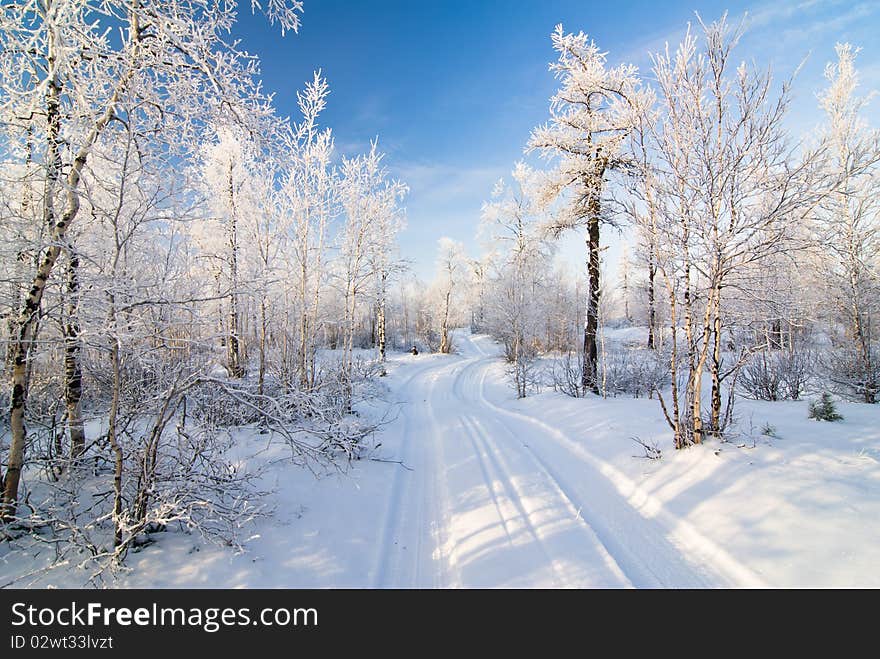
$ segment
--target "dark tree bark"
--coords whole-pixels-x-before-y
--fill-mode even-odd
[[[85,436],[81,408],[82,391],[81,344],[79,337],[80,329],[78,320],[79,302],[79,281],[78,276],[79,258],[74,248],[70,245],[68,252],[66,292],[67,292],[67,311],[64,326],[64,391],[69,433],[71,445],[70,450],[71,458],[76,459],[85,451]]]
[[[588,258],[588,284],[585,319],[584,325],[582,386],[585,391],[589,390],[596,394],[600,393],[597,375],[598,359],[598,344],[597,337],[600,294],[600,204],[598,193],[592,193],[588,203],[587,234]]]
[[[377,341],[380,363],[384,364],[386,360],[386,289],[388,274],[383,271],[380,275],[380,287],[379,298],[377,302],[377,316],[376,320],[377,334]],[[384,373],[384,365],[383,367],[383,375]]]
[[[244,369],[241,355],[240,334],[240,322],[238,304],[238,254],[237,225],[233,171],[233,163],[230,161],[228,169],[228,190],[230,210],[229,227],[229,245],[230,281],[231,289],[229,304],[229,328],[227,346],[227,369],[231,377],[236,378],[244,377]]]

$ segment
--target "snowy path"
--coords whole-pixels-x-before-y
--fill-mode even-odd
[[[763,442],[757,449],[725,444],[669,455],[661,461],[634,460],[629,439],[633,434],[649,438],[663,422],[654,401],[627,399],[577,400],[550,392],[517,401],[505,379],[497,345],[487,338],[456,331],[457,355],[397,355],[389,362],[388,397],[365,403],[364,414],[399,412],[378,434],[380,461],[357,460],[346,472],[319,477],[285,460],[287,448],[263,435],[242,435],[241,451],[266,469],[262,478],[273,514],[246,528],[245,552],[234,552],[185,533],[159,534],[156,544],[129,556],[130,571],[119,584],[126,587],[329,588],[397,587],[412,588],[477,587],[645,587],[878,586],[875,568],[880,554],[880,436],[876,409],[852,404],[844,408],[846,423],[819,426],[806,418],[805,403],[754,403],[744,409],[779,427],[779,438]],[[34,583],[41,586],[82,586],[88,575],[71,571]],[[31,570],[0,560],[0,577]]]
[[[539,420],[500,407],[487,396],[485,381],[497,364],[496,347],[485,338],[457,333],[458,357],[417,370],[394,387],[404,402],[400,417],[388,432],[400,432],[401,459],[413,470],[398,469],[391,486],[381,539],[375,549],[374,587],[688,587],[760,585],[756,577],[688,525],[640,497],[574,440]]]

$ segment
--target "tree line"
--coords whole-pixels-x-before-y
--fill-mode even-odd
[[[839,43],[818,99],[824,125],[804,136],[793,135],[787,126],[795,79],[776,80],[770,70],[738,59],[746,21],[733,23],[726,17],[690,27],[679,45],[653,54],[648,76],[629,64],[610,65],[607,55],[584,32],[567,33],[560,24],[551,36],[558,59],[549,66],[560,85],[550,102],[550,120],[534,129],[524,149],[544,157],[546,169],[517,163],[508,183],[500,182],[482,211],[490,247],[469,265],[475,327],[502,340],[519,397],[543,381],[535,362],[540,353],[556,355],[549,384],[576,396],[624,392],[657,397],[678,449],[722,434],[731,422],[736,391],[763,399],[799,398],[809,387],[876,404],[880,382],[876,329],[880,308],[878,222],[880,134],[861,118],[869,96],[858,95],[857,48]],[[586,238],[586,269],[581,277],[561,274],[553,256],[558,236],[576,229]],[[602,324],[639,324],[646,328],[645,344],[623,354],[603,349]],[[608,231],[623,227],[630,236],[615,286],[606,284],[604,256]]]

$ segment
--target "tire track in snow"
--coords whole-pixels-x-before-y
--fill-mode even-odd
[[[578,496],[572,500],[582,514],[591,515],[590,526],[601,531],[598,538],[612,550],[616,561],[624,566],[637,586],[654,587],[659,585],[694,587],[718,586],[719,578],[727,585],[745,587],[766,587],[765,583],[753,572],[695,529],[692,525],[668,512],[657,500],[608,463],[595,456],[560,430],[535,417],[505,409],[491,402],[485,395],[485,381],[488,369],[496,359],[488,357],[475,362],[484,366],[477,392],[480,403],[500,416],[505,416],[532,424],[556,439],[556,443],[595,471],[598,478],[593,481],[607,483],[612,489],[610,501],[618,501],[638,516],[638,527],[633,529],[633,534],[638,536],[640,543],[638,547],[626,545],[614,532],[614,525],[597,517],[588,506],[581,505]],[[523,444],[526,449],[547,467],[548,463],[538,455],[533,447]],[[688,558],[695,553],[702,559],[699,564]],[[564,490],[560,479],[547,472]],[[474,347],[483,355],[487,353],[473,342]],[[642,509],[651,511],[651,517],[644,516]],[[655,560],[662,555],[664,560]]]
[[[425,399],[427,415],[431,426],[430,439],[431,456],[433,467],[433,492],[432,501],[433,515],[436,531],[434,536],[435,546],[433,557],[436,566],[437,586],[446,588],[462,586],[462,575],[454,553],[454,548],[450,546],[451,515],[450,498],[445,476],[448,467],[445,458],[442,429],[435,410],[436,400],[434,393],[439,376],[439,372],[432,379]],[[453,368],[462,368],[466,363],[459,359],[450,366]]]
[[[421,564],[425,533],[436,535],[436,515],[429,530],[424,527],[425,507],[430,505],[426,480],[436,480],[436,474],[430,476],[431,466],[427,460],[415,460],[415,441],[412,437],[412,418],[418,401],[409,398],[401,407],[403,419],[400,460],[413,470],[421,468],[425,473],[419,475],[400,466],[395,472],[384,515],[383,530],[376,552],[374,575],[374,588],[401,587],[416,587],[421,585]],[[417,370],[398,387],[402,391],[411,390],[414,382],[425,375],[433,375],[425,399],[430,401],[438,373],[459,366],[458,362],[452,364],[446,363],[428,365]],[[409,512],[404,504],[406,500],[416,501],[415,550],[411,557],[406,555],[403,542],[409,542],[404,536],[406,523],[409,518]],[[442,580],[435,574],[431,585],[442,587]],[[404,496],[404,492],[410,495],[415,487],[417,497]],[[431,554],[432,560],[439,549],[435,546]],[[411,574],[406,574],[405,570],[409,565]]]
[[[490,476],[484,459],[483,452],[478,446],[475,434],[467,420],[466,417],[461,417],[464,429],[477,460],[484,481],[484,485],[491,499],[497,514],[504,530],[509,545],[514,545],[514,535],[511,531],[507,516],[503,511],[499,498],[495,490],[495,480]]]
[[[486,436],[472,419],[467,416],[461,418],[471,437],[471,442],[479,461],[486,482],[511,546],[515,546],[514,535],[509,531],[514,521],[519,521],[537,546],[554,573],[554,587],[562,587],[568,585],[565,577],[561,573],[557,562],[553,558],[546,544],[540,536],[536,527],[522,500],[522,494],[513,487],[510,473],[500,467],[493,454],[493,449],[489,448]],[[501,510],[498,496],[502,494],[508,505],[505,507],[511,507],[515,510],[507,515]],[[496,492],[495,483],[500,483],[503,493]],[[491,473],[498,474],[496,479]]]
[[[565,555],[562,560],[555,558],[539,530],[540,526],[533,520],[534,513],[527,512],[525,501],[529,500],[521,488],[505,455],[510,447],[526,447],[508,427],[504,426],[505,433],[512,441],[502,450],[492,432],[483,428],[476,417],[465,418],[485,446],[488,459],[493,463],[508,497],[515,505],[536,543],[540,545],[561,586],[575,586],[565,574],[561,564],[575,557]],[[583,518],[575,507],[571,498],[558,481],[534,456],[521,450],[519,453],[527,458],[528,462],[534,465],[546,484],[550,487],[553,498],[567,515],[559,517],[560,521],[571,521],[587,543],[579,548],[581,557],[586,547],[594,551],[620,586],[633,587],[632,581],[592,527]],[[482,360],[475,360],[468,364],[459,375],[452,389],[464,405],[475,400],[463,392],[461,383],[467,381],[465,377],[482,365]]]

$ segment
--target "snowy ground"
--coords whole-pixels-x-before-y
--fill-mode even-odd
[[[739,403],[741,439],[674,453],[657,401],[630,398],[576,400],[549,391],[518,402],[513,398],[491,339],[457,332],[458,355],[396,356],[391,362],[387,397],[397,417],[382,430],[379,456],[395,462],[360,461],[346,474],[318,479],[286,463],[271,470],[266,484],[275,488],[273,517],[257,525],[244,553],[207,545],[179,533],[160,534],[158,543],[128,557],[131,570],[118,585],[136,587],[582,587],[880,586],[880,406],[840,405],[845,421],[831,424],[807,420],[806,403]],[[645,460],[631,436],[655,442],[663,449],[663,460]],[[78,585],[75,574],[39,584]],[[760,437],[759,430],[768,421],[779,438]],[[18,568],[7,563],[0,571],[4,577]],[[249,438],[255,448],[267,439]],[[259,458],[271,459],[274,448]]]

